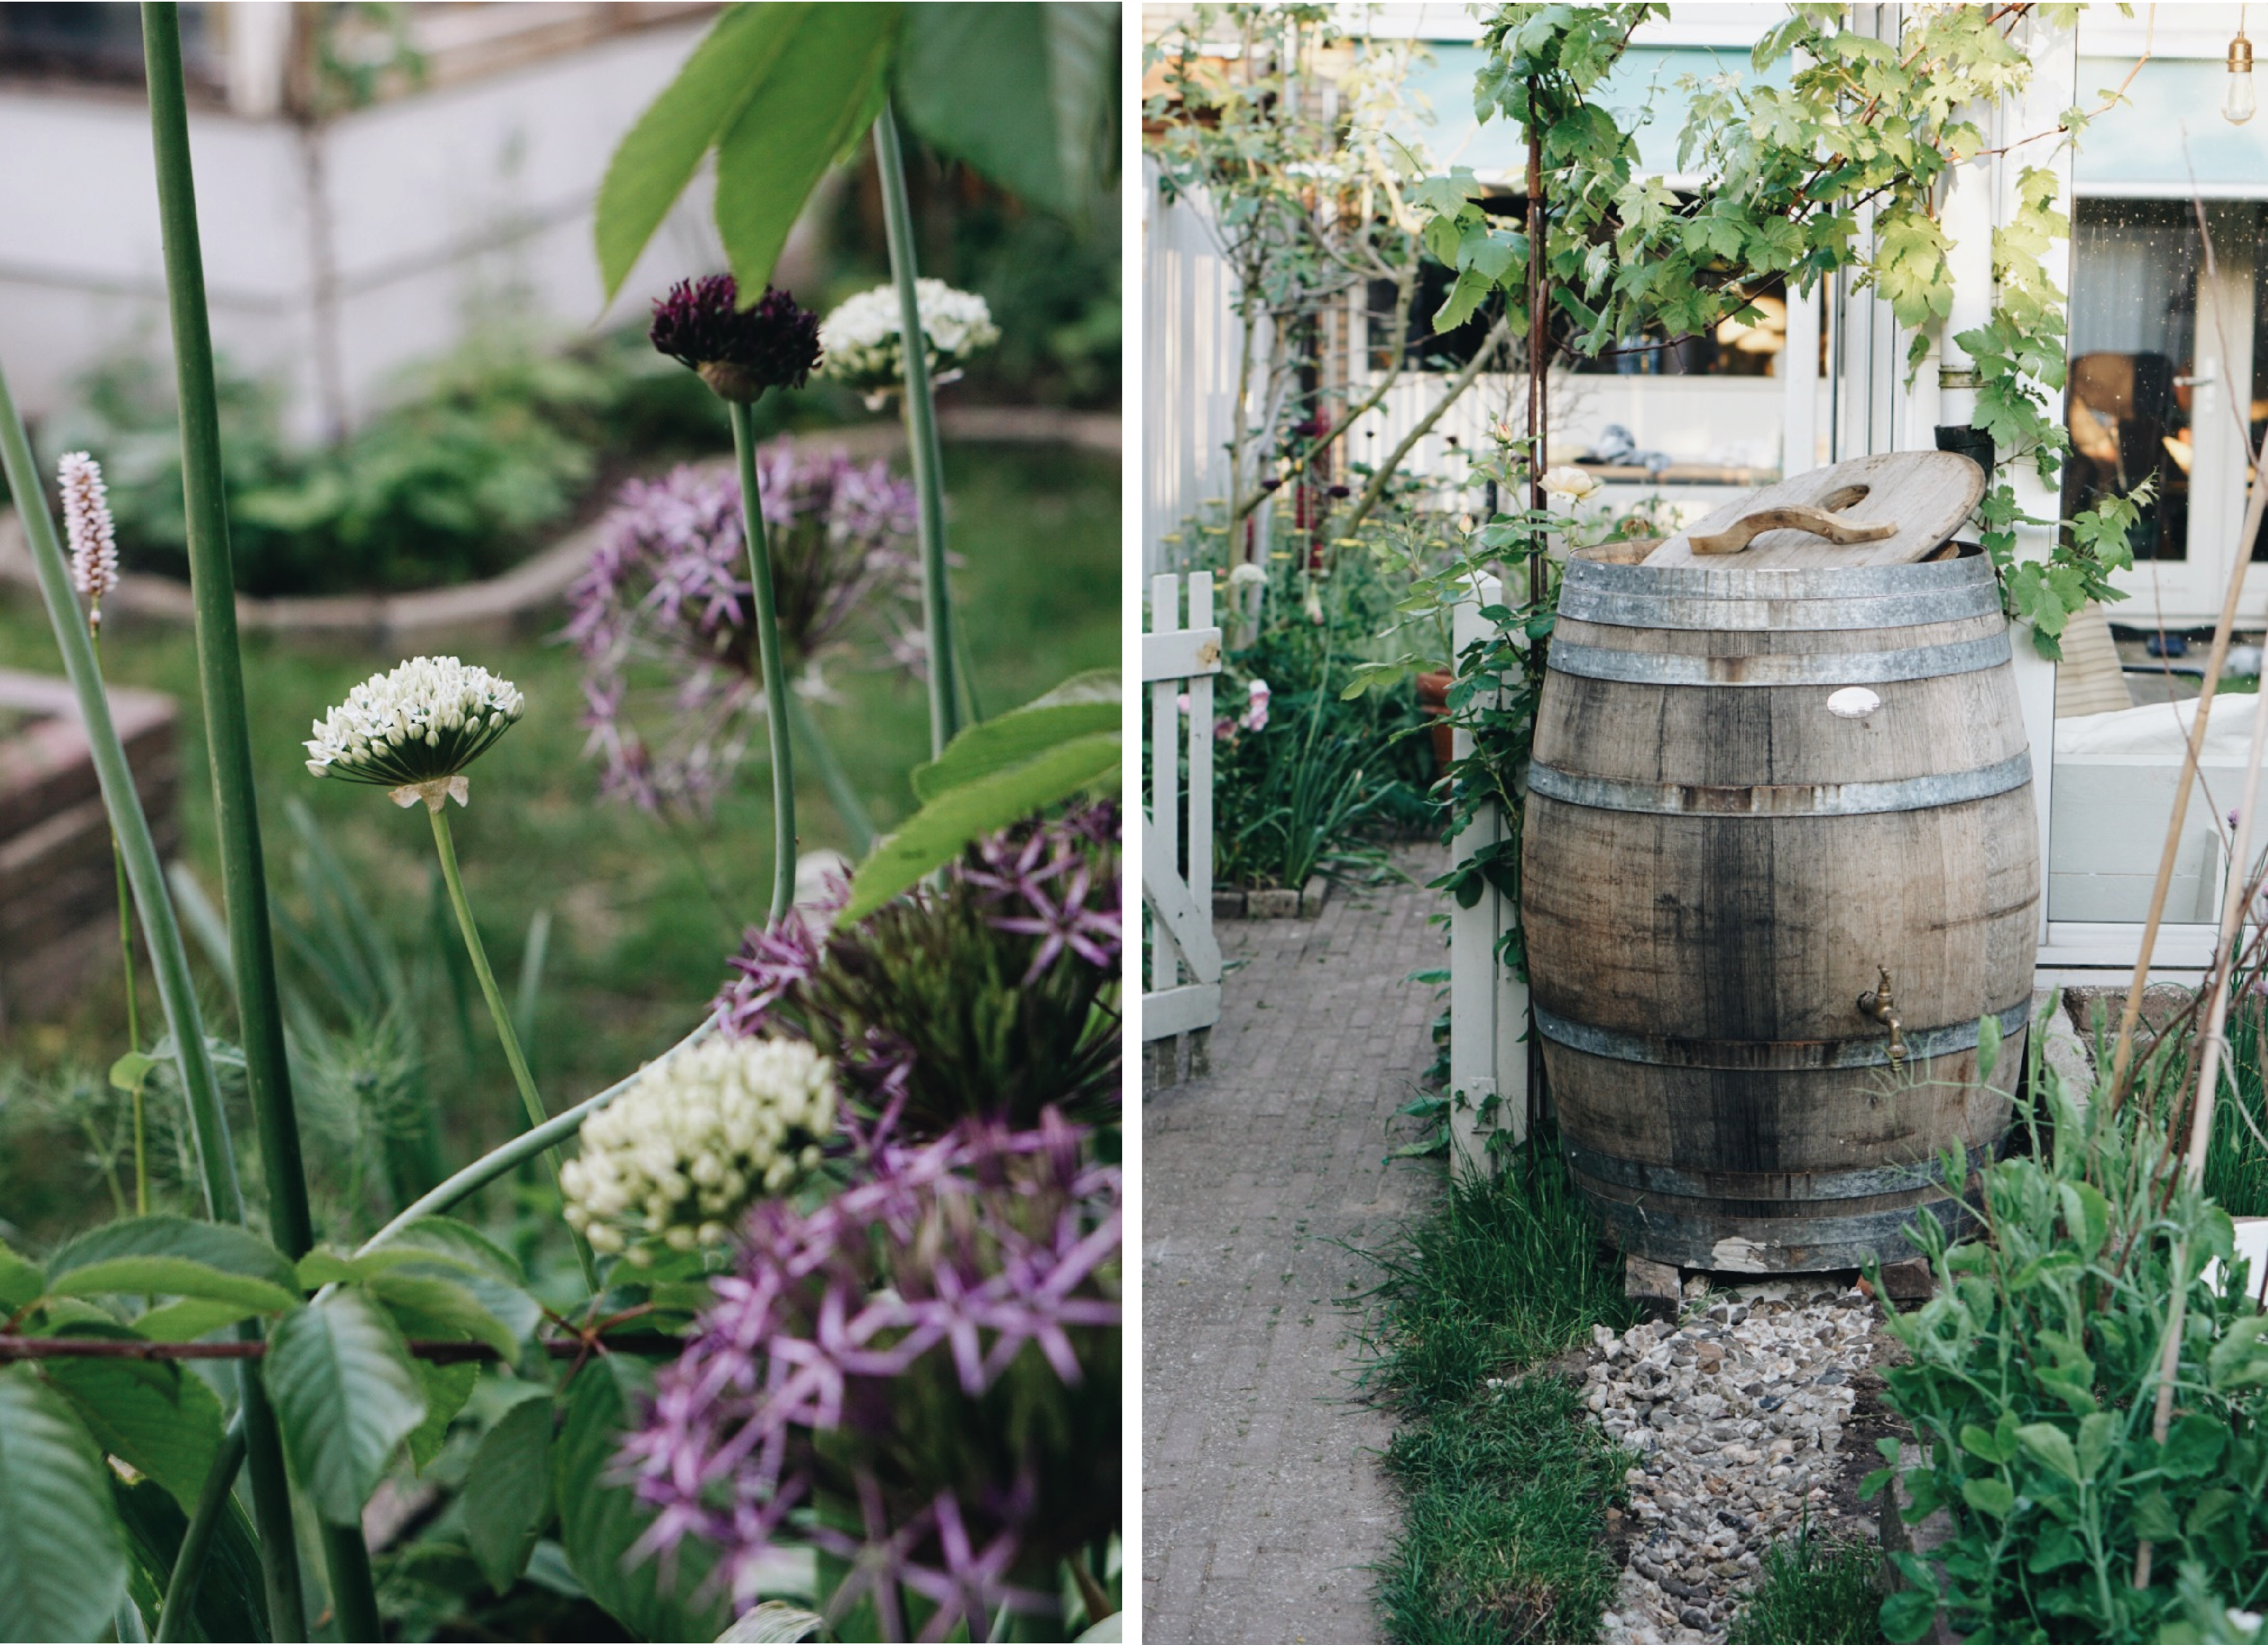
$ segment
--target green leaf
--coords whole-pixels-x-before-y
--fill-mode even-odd
[[[363,1266],[407,1259],[409,1256],[445,1261],[473,1273],[488,1273],[515,1286],[526,1286],[526,1274],[515,1259],[469,1224],[445,1216],[429,1215],[372,1242],[356,1259]]]
[[[2209,1475],[2219,1467],[2222,1453],[2230,1436],[2226,1423],[2199,1413],[2182,1417],[2173,1424],[2161,1451],[2159,1465],[2167,1475],[2177,1479],[2193,1479]]]
[[[483,1438],[468,1472],[463,1494],[463,1516],[470,1551],[492,1588],[501,1596],[524,1571],[541,1531],[550,1515],[552,1502],[550,1464],[554,1406],[549,1399],[531,1399],[512,1406]]]
[[[777,1600],[766,1600],[742,1615],[719,1637],[718,1645],[799,1645],[816,1635],[826,1624],[826,1617]]]
[[[553,1452],[556,1497],[560,1508],[560,1538],[571,1568],[593,1599],[631,1632],[647,1640],[714,1640],[732,1619],[723,1597],[700,1597],[715,1562],[714,1552],[695,1539],[681,1544],[672,1579],[666,1583],[660,1561],[625,1564],[631,1546],[651,1524],[653,1516],[627,1488],[607,1482],[624,1430],[631,1420],[630,1377],[636,1375],[615,1356],[593,1360],[571,1384],[566,1423]]]
[[[1978,1033],[1977,1047],[1977,1078],[1980,1083],[1989,1081],[1999,1061],[2002,1036],[2000,1026],[1997,1017],[1989,1013],[1978,1019]]]
[[[195,1296],[266,1311],[292,1307],[300,1300],[292,1266],[274,1247],[239,1227],[159,1215],[112,1223],[70,1241],[51,1259],[48,1287],[55,1295],[85,1296],[121,1293]]]
[[[208,1640],[266,1641],[270,1640],[263,1578],[258,1553],[244,1509],[232,1498],[223,1509],[207,1551],[194,1609],[195,1633]],[[129,1539],[161,1597],[177,1560],[188,1523],[187,1516],[166,1492],[148,1480],[130,1486],[114,1479],[114,1497]]]
[[[1104,668],[1073,676],[1030,703],[962,730],[936,760],[915,767],[910,782],[917,797],[925,803],[983,777],[1021,763],[1072,738],[1120,730],[1123,695],[1118,670]]]
[[[158,1065],[158,1059],[137,1051],[129,1051],[114,1061],[109,1071],[109,1083],[114,1088],[130,1094],[139,1090],[151,1070]]]
[[[2253,1313],[2232,1322],[2220,1340],[2210,1351],[2207,1361],[2208,1377],[2214,1389],[2220,1391],[2268,1383],[2268,1346],[2262,1343],[2263,1330],[2268,1330],[2268,1314]]]
[[[152,1340],[173,1342],[194,1341],[247,1318],[267,1311],[263,1307],[200,1297],[189,1297],[146,1311],[133,1321],[137,1333]]]
[[[422,1386],[394,1326],[378,1304],[357,1289],[343,1289],[285,1317],[276,1329],[262,1374],[280,1420],[297,1480],[326,1520],[352,1527],[398,1446],[423,1421],[427,1411]]]
[[[800,14],[760,67],[760,77],[717,142],[715,219],[745,307],[760,297],[790,231],[820,180],[874,120],[885,94],[887,72],[898,33],[901,8],[894,4],[799,6]]]
[[[1977,1478],[1964,1481],[1962,1487],[1962,1498],[1971,1508],[1997,1518],[2004,1518],[2014,1510],[2016,1493],[2006,1481],[1997,1478]]]
[[[43,1272],[0,1241],[0,1313],[11,1313],[27,1305],[46,1293],[46,1281]]]
[[[482,1368],[477,1362],[439,1364],[420,1360],[412,1360],[426,1403],[426,1416],[406,1440],[413,1467],[420,1472],[431,1465],[446,1443],[452,1424],[468,1403],[476,1385]]]
[[[1119,8],[1093,4],[938,4],[909,6],[892,88],[895,109],[926,143],[974,168],[1033,206],[1077,222],[1088,216],[1117,140]]]
[[[128,1579],[127,1549],[101,1456],[65,1400],[22,1365],[0,1370],[0,1639],[71,1641],[107,1638]]]
[[[1896,1645],[1913,1645],[1929,1633],[1937,1613],[1937,1599],[1933,1593],[1909,1588],[1887,1597],[1881,1604],[1878,1619],[1883,1635]]]
[[[2083,1478],[2077,1453],[2068,1435],[2052,1424],[2036,1422],[2020,1427],[2015,1432],[2019,1443],[2027,1454],[2066,1480],[2075,1484]]]
[[[952,860],[972,841],[995,832],[1116,774],[1120,764],[1123,739],[1115,732],[1081,737],[1055,745],[1038,757],[953,789],[924,806],[880,844],[858,870],[842,920],[855,922],[918,881],[924,875]]]
[[[1121,1611],[1103,1619],[1079,1634],[1074,1645],[1105,1645],[1123,1640],[1124,1612]]]
[[[800,3],[728,6],[670,84],[643,114],[615,150],[600,187],[593,227],[602,278],[609,300],[615,295],[657,228],[683,191],[702,160],[761,84],[784,40],[813,7]]]
[[[520,1339],[490,1311],[467,1285],[454,1279],[396,1270],[372,1275],[364,1283],[368,1292],[387,1306],[407,1334],[461,1337],[492,1347],[507,1363],[518,1357]]]
[[[45,1361],[45,1379],[72,1403],[98,1443],[164,1488],[191,1512],[222,1441],[224,1417],[218,1399],[199,1377],[174,1363],[94,1359]]]

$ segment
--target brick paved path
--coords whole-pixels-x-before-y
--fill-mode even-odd
[[[1249,962],[1227,974],[1224,1017],[1211,1036],[1211,1076],[1145,1098],[1145,1631],[1150,1645],[1373,1645],[1373,1568],[1389,1548],[1398,1508],[1374,1458],[1391,1433],[1388,1419],[1351,1399],[1359,1353],[1345,1296],[1371,1284],[1375,1271],[1346,1248],[1374,1249],[1439,1187],[1439,1164],[1383,1161],[1410,1122],[1391,1120],[1430,1061],[1433,989],[1402,981],[1410,971],[1447,964],[1440,929],[1425,924],[1440,895],[1402,884],[1332,898],[1317,921],[1223,922],[1218,928],[1226,957]],[[1397,861],[1420,883],[1440,872],[1436,848],[1405,850]]]

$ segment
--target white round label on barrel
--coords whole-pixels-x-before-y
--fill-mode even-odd
[[[1837,690],[1829,696],[1826,705],[1830,712],[1840,717],[1856,719],[1864,718],[1880,708],[1881,700],[1877,693],[1864,687],[1852,686]]]

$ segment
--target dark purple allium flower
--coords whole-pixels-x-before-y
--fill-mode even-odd
[[[1056,1561],[1116,1527],[1120,1435],[1121,1179],[1116,1169],[1085,1160],[1082,1134],[1050,1109],[1027,1131],[972,1120],[920,1147],[886,1146],[873,1159],[874,1174],[811,1211],[771,1200],[752,1212],[734,1272],[711,1281],[715,1297],[678,1362],[660,1373],[643,1426],[625,1442],[618,1465],[659,1515],[636,1552],[666,1556],[690,1535],[719,1550],[718,1575],[740,1605],[752,1601],[759,1565],[792,1509],[812,1500],[836,1509],[798,1532],[852,1567],[831,1604],[837,1612],[870,1600],[885,1638],[907,1638],[902,1587],[937,1606],[919,1638],[941,1639],[959,1625],[987,1631],[1001,1608],[1052,1616],[1055,1600],[1039,1586]]]
[[[585,660],[586,753],[603,762],[602,790],[653,809],[665,801],[698,808],[732,775],[763,714],[762,682],[736,476],[681,466],[659,481],[628,482],[600,528],[600,541],[587,569],[571,589],[567,635]],[[918,563],[912,551],[915,492],[880,462],[856,463],[842,452],[801,459],[784,440],[760,448],[757,461],[783,649],[806,695],[824,693],[820,662],[841,648],[856,620],[872,619],[874,651],[903,666],[918,656]],[[665,727],[659,753],[649,748],[636,721]]]
[[[1083,1122],[1116,1120],[1120,1054],[1116,1006],[1123,934],[1118,808],[1107,801],[1045,822],[1035,819],[978,842],[932,886],[816,938],[799,917],[748,936],[714,1007],[727,1032],[804,1037],[835,1062],[844,1098],[843,1123],[859,1150],[939,1135],[972,1116],[1025,1126],[1052,1106]]]
[[[789,293],[769,286],[754,305],[740,306],[734,277],[725,274],[675,283],[665,297],[654,300],[650,340],[657,349],[696,371],[719,397],[744,403],[755,401],[767,388],[800,388],[821,361],[818,315],[798,307]]]

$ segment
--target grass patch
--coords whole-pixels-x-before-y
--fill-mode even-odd
[[[1806,1534],[1768,1552],[1760,1584],[1733,1623],[1726,1645],[1882,1645],[1878,1617],[1881,1596],[1875,1584],[1880,1553],[1864,1543],[1831,1541]]]
[[[1624,1498],[1622,1473],[1631,1459],[1583,1421],[1580,1392],[1558,1377],[1519,1375],[1539,1361],[1585,1341],[1594,1324],[1624,1329],[1637,1316],[1624,1295],[1618,1265],[1597,1260],[1598,1228],[1576,1195],[1555,1147],[1548,1141],[1510,1156],[1493,1182],[1452,1182],[1435,1209],[1410,1229],[1401,1246],[1375,1256],[1385,1275],[1374,1291],[1373,1390],[1403,1419],[1385,1458],[1405,1498],[1404,1525],[1381,1575],[1378,1597],[1389,1636],[1402,1645],[1472,1645],[1496,1641],[1571,1641],[1592,1639],[1620,1575],[1604,1545],[1605,1509]]]

